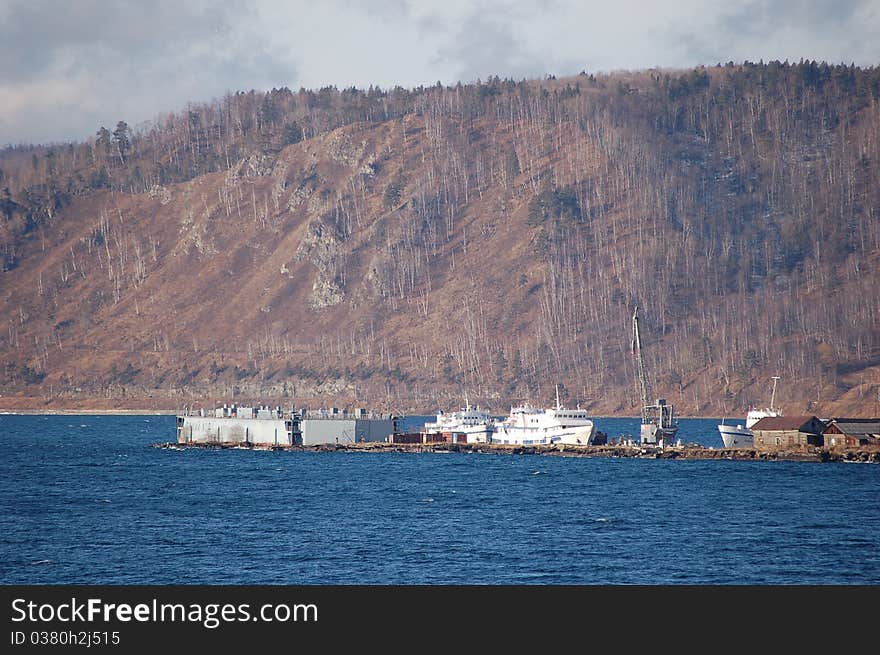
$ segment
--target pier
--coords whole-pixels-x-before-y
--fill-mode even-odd
[[[807,462],[847,462],[880,463],[880,447],[874,446],[855,449],[829,449],[814,447],[791,447],[768,450],[733,448],[714,448],[695,445],[660,447],[637,445],[618,445],[582,446],[563,444],[531,446],[519,446],[495,444],[439,443],[412,443],[365,442],[338,444],[299,445],[259,445],[199,443],[185,444],[167,442],[154,444],[156,448],[179,450],[190,448],[264,450],[276,450],[321,453],[342,452],[377,453],[447,453],[612,458],[630,458],[676,460],[796,461]]]

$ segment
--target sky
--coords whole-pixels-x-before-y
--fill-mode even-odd
[[[730,61],[811,60],[871,66],[880,65],[880,0],[653,0],[537,0],[530,2],[495,0],[0,0],[0,144],[64,142],[91,138],[102,124],[111,129],[122,119],[135,129],[171,112],[236,91],[357,86],[404,87],[474,81],[494,75],[516,79],[653,68],[684,68]]]

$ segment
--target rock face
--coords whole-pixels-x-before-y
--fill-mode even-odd
[[[312,288],[312,292],[309,299],[309,305],[314,309],[320,309],[340,304],[344,299],[344,295],[341,289],[333,282],[323,278],[319,277],[315,282]]]
[[[170,190],[166,186],[158,185],[153,185],[148,192],[149,197],[154,198],[158,198],[162,205],[167,205],[172,199]]]
[[[254,153],[241,160],[233,170],[233,175],[240,177],[246,177],[267,176],[272,174],[275,160],[272,156],[264,153]]]
[[[319,220],[312,222],[296,253],[297,260],[307,260],[315,266],[317,273],[309,300],[309,305],[314,309],[320,309],[340,304],[344,298],[344,293],[336,281],[336,268],[341,239],[336,231]]]

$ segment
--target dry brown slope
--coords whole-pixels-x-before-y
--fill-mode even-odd
[[[3,405],[173,406],[184,403],[266,398],[289,402],[355,404],[426,410],[468,393],[501,411],[515,396],[547,401],[556,378],[522,384],[517,367],[531,365],[533,381],[546,351],[553,351],[557,299],[550,278],[555,274],[541,253],[542,226],[530,223],[528,212],[536,181],[525,172],[507,181],[498,169],[484,172],[490,182],[474,189],[454,213],[440,208],[432,225],[417,224],[406,203],[439,203],[437,176],[454,164],[455,152],[445,161],[435,142],[437,126],[414,115],[377,126],[355,124],[288,147],[275,157],[243,162],[230,172],[210,174],[146,194],[102,193],[77,199],[49,228],[27,241],[20,267],[7,274],[0,304],[9,332],[2,363],[12,378]],[[580,399],[595,412],[632,412],[635,402],[627,357],[629,308],[604,296],[596,300],[593,329],[611,374],[598,386],[574,361],[563,380],[571,400]],[[574,291],[600,295],[616,285],[596,281],[622,275],[624,245],[635,237],[624,219],[630,208],[624,202],[599,216],[593,229],[607,238]],[[831,414],[862,413],[880,370],[875,362],[844,377],[851,386],[842,396],[838,385],[825,390],[831,402],[808,405],[813,390],[791,389],[789,413],[813,409]],[[660,389],[686,412],[727,413],[722,399],[711,394],[718,375],[709,369],[688,370],[679,384]],[[477,121],[476,150],[515,146],[517,131]],[[579,177],[588,180],[608,165],[608,154],[585,139]],[[527,166],[557,175],[567,164],[554,152],[537,155]],[[401,197],[389,203],[387,191],[392,182],[401,185]],[[764,379],[742,381],[763,395]],[[597,354],[585,346],[584,358]]]

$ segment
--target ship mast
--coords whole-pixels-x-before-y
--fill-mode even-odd
[[[774,382],[771,397],[770,410],[775,412],[775,395],[776,391],[777,383],[780,378],[779,376],[773,376],[772,378]]]
[[[632,321],[633,329],[631,345],[631,349],[636,361],[637,375],[640,389],[642,404],[642,413],[644,417],[645,408],[648,404],[648,392],[646,376],[642,354],[638,319],[636,306],[634,310]]]

